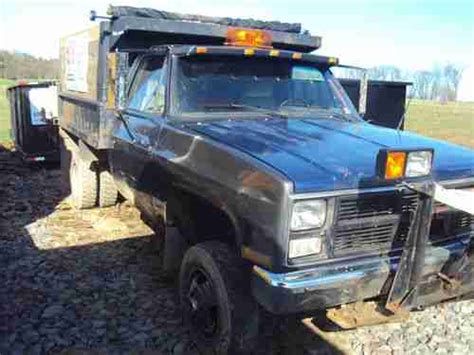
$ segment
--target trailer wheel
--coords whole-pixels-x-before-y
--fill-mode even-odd
[[[101,171],[99,174],[99,198],[98,202],[100,207],[109,207],[115,205],[117,201],[118,195],[118,191],[114,182],[113,177],[108,171]]]
[[[86,209],[95,207],[97,200],[97,190],[98,184],[97,177],[97,173],[91,169],[91,163],[80,158],[78,152],[73,152],[72,156],[70,172],[71,194],[73,205],[78,209]]]
[[[258,307],[249,290],[249,277],[245,273],[245,268],[240,258],[224,243],[213,241],[209,241],[192,246],[186,253],[181,266],[180,275],[180,298],[184,321],[194,339],[198,349],[204,353],[226,354],[231,353],[249,353],[254,347],[258,337],[259,321]]]

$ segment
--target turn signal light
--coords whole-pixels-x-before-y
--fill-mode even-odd
[[[406,152],[391,151],[387,153],[386,163],[385,168],[385,179],[398,179],[403,177],[404,175],[406,160]]]
[[[229,28],[226,35],[226,40],[225,44],[235,46],[245,46],[265,48],[271,48],[272,40],[271,35],[267,32],[261,30],[238,28]]]

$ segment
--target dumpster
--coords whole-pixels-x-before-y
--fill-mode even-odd
[[[364,119],[374,124],[391,128],[398,128],[399,122],[405,111],[407,87],[413,84],[409,82],[381,81],[374,80],[368,80],[366,113]],[[360,81],[355,79],[339,79],[339,80],[355,107],[359,107],[360,89]],[[403,129],[403,122],[400,128]]]
[[[57,114],[57,88],[55,82],[26,83],[20,82],[20,83],[7,89],[7,94],[10,106],[11,128],[11,137],[17,150],[21,153],[26,161],[35,162],[59,162]]]

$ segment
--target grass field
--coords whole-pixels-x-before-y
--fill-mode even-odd
[[[449,141],[474,148],[474,103],[456,103],[456,102],[441,104],[437,102],[416,100],[409,100],[408,105],[408,112],[406,120],[406,130],[416,132],[428,136]],[[8,104],[5,94],[5,89],[15,82],[8,80],[0,79],[0,142],[9,139],[9,113]]]
[[[5,79],[0,79],[0,142],[4,141],[9,139],[10,119],[9,114],[9,107],[8,102],[6,98],[6,88],[15,82]]]
[[[474,148],[474,102],[467,103],[453,102],[442,104],[437,102],[416,100],[408,101],[408,111],[405,129],[428,136],[467,146]]]

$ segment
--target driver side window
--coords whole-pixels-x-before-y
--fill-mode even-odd
[[[128,107],[135,110],[148,113],[157,114],[163,114],[165,105],[165,94],[166,90],[165,82],[164,57],[158,56],[145,57],[140,66],[132,84],[129,95]]]

